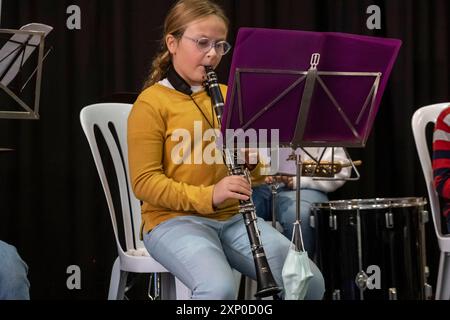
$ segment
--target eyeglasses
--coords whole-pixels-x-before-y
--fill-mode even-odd
[[[190,40],[195,42],[198,49],[203,52],[208,52],[214,47],[216,52],[221,55],[225,55],[226,54],[230,51],[231,47],[231,46],[228,42],[223,40],[221,41],[215,41],[204,37],[196,39],[184,35],[181,37],[183,37]]]

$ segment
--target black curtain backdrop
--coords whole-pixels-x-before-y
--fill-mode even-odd
[[[44,23],[55,27],[46,42],[54,48],[45,62],[41,95],[41,120],[0,120],[0,147],[15,148],[14,152],[0,153],[0,239],[15,245],[28,265],[32,299],[105,299],[107,294],[112,263],[116,256],[116,248],[105,200],[89,148],[79,122],[79,111],[86,105],[104,100],[117,92],[139,92],[159,43],[164,16],[173,1],[125,0],[3,0],[1,28],[17,29],[30,22]],[[380,1],[358,0],[263,0],[221,0],[231,22],[229,41],[233,43],[239,26],[341,32],[402,39],[403,44],[390,78],[369,141],[364,149],[351,149],[353,159],[362,159],[361,180],[349,183],[329,196],[333,199],[344,199],[386,197],[426,196],[426,191],[413,140],[410,123],[413,112],[421,106],[450,100],[450,33],[450,3],[446,0],[388,0]],[[427,225],[428,257],[431,274],[430,283],[435,286],[438,256],[431,222]],[[366,28],[367,7],[374,4],[381,8],[381,29],[373,31]],[[81,30],[67,30],[67,7],[74,4],[81,8]],[[68,290],[66,268],[77,264],[81,270],[81,290]],[[224,58],[218,72],[222,83],[226,83],[231,59],[230,55]]]

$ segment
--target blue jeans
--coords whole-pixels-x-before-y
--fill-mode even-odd
[[[300,214],[302,234],[305,248],[310,257],[314,257],[315,249],[315,240],[314,229],[310,227],[309,220],[311,204],[315,202],[327,202],[328,198],[326,194],[320,191],[311,189],[301,189],[301,199]],[[282,232],[288,239],[292,239],[293,225],[296,219],[296,191],[283,186],[278,189],[276,200],[276,219],[282,227]],[[258,216],[266,220],[272,220],[272,198],[271,187],[266,184],[262,184],[253,188],[253,198]]]
[[[144,236],[144,243],[151,256],[185,284],[192,292],[192,299],[211,299],[232,300],[236,299],[238,290],[236,286],[232,268],[253,279],[256,279],[255,267],[245,226],[242,215],[238,214],[225,221],[221,221],[195,216],[176,217],[162,223]],[[274,277],[278,285],[282,288],[282,269],[288,250],[290,242],[275,229],[265,222],[257,221],[267,258]],[[324,282],[322,274],[314,263],[310,262],[314,276],[311,280],[306,299],[322,299],[324,292]]]
[[[29,288],[30,284],[27,278],[28,267],[18,254],[16,248],[0,240],[0,300],[29,300]]]

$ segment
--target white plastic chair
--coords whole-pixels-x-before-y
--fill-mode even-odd
[[[450,105],[450,103],[441,103],[422,107],[415,112],[412,118],[412,128],[417,150],[425,179],[431,208],[434,227],[440,250],[440,259],[435,298],[437,300],[446,300],[450,299],[450,235],[443,235],[441,225],[441,213],[438,195],[435,188],[433,180],[433,173],[430,155],[426,138],[426,128],[429,123],[435,123],[441,111],[446,107]]]
[[[129,178],[127,139],[127,120],[132,104],[104,103],[91,105],[83,108],[80,114],[81,124],[88,141],[105,194],[109,210],[115,237],[118,254],[112,269],[108,299],[123,299],[125,290],[128,273],[167,273],[168,271],[150,256],[140,238],[141,213],[140,202],[133,194]],[[119,189],[124,233],[127,248],[122,248],[119,239],[118,228],[113,200],[96,138],[93,130],[97,127],[105,140],[112,159]],[[179,280],[175,278],[176,297],[180,300],[190,299],[191,291]]]

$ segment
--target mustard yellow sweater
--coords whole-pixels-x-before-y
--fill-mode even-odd
[[[201,163],[194,164],[194,150],[200,143],[202,151],[211,141],[194,141],[194,122],[200,120],[203,132],[211,127],[189,96],[159,84],[155,84],[142,92],[134,104],[128,119],[128,156],[132,187],[137,198],[143,201],[142,210],[142,232],[149,232],[160,223],[173,217],[185,215],[196,215],[221,220],[225,220],[238,212],[238,200],[228,200],[215,209],[212,205],[213,186],[228,174],[225,164],[208,164],[202,159]],[[177,164],[171,157],[173,148],[180,144],[179,138],[172,141],[179,129],[185,129],[190,133],[191,141],[191,164],[185,162]],[[203,91],[191,95],[212,125],[213,120],[210,97]],[[222,94],[226,97],[226,87],[221,85]],[[214,119],[215,127],[219,125]]]

